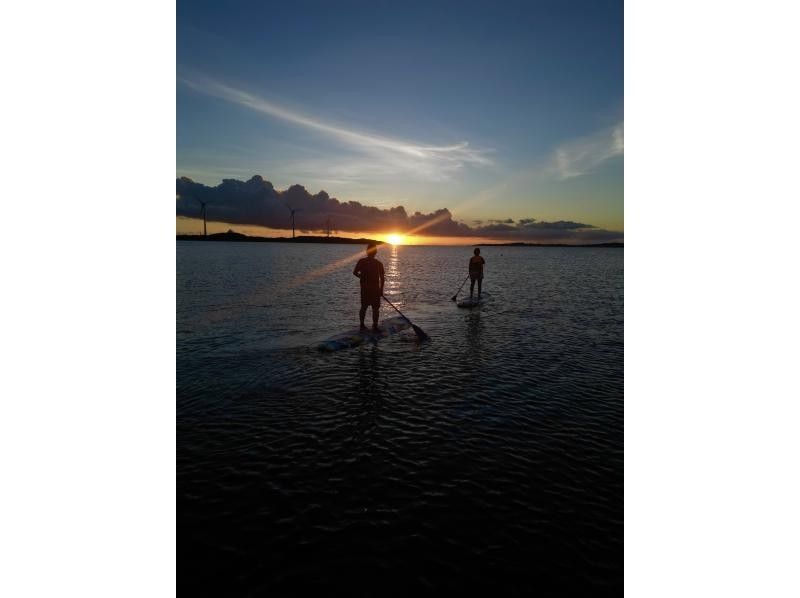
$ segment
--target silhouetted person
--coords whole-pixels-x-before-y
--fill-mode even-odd
[[[360,278],[361,298],[361,306],[359,314],[360,320],[360,328],[365,331],[364,321],[367,307],[372,305],[373,330],[377,332],[380,302],[383,293],[385,278],[383,264],[375,258],[377,251],[376,243],[369,243],[367,250],[367,257],[360,259],[356,265],[353,274]]]
[[[480,248],[474,248],[474,254],[469,261],[469,274],[471,282],[470,287],[470,299],[472,299],[476,280],[478,283],[478,298],[481,297],[482,284],[485,261],[480,255]]]

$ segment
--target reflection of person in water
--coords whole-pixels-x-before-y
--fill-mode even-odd
[[[470,299],[472,299],[476,280],[478,283],[478,298],[482,297],[481,296],[483,273],[485,262],[484,258],[480,256],[480,248],[474,248],[474,254],[469,261],[469,274],[471,282],[470,287]]]
[[[359,314],[360,320],[360,328],[365,331],[364,321],[368,305],[372,307],[373,330],[377,332],[380,303],[380,299],[383,293],[385,278],[383,264],[375,258],[377,251],[377,245],[373,242],[367,246],[367,257],[360,259],[356,265],[353,274],[360,278],[361,296],[361,306]]]

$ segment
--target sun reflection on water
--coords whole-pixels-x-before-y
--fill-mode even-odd
[[[399,260],[398,260],[400,248],[396,245],[392,245],[390,249],[389,255],[385,265],[385,281],[384,294],[396,305],[402,305]]]

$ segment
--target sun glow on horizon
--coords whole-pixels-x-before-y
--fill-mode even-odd
[[[396,245],[404,245],[406,240],[405,235],[393,233],[386,236],[386,240],[389,244]]]

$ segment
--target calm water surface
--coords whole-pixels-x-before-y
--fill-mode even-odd
[[[364,255],[362,246],[300,244],[177,242],[177,405],[178,589],[222,595],[292,595],[307,589],[373,596],[419,591],[484,590],[499,594],[622,588],[623,544],[623,249],[485,247],[487,303],[473,310],[458,309],[450,299],[466,273],[470,247],[382,247],[378,256],[387,269],[386,295],[433,339],[419,346],[412,333],[336,353],[319,353],[315,343],[357,325],[358,281],[351,273],[356,260]],[[382,317],[396,316],[384,303]]]

